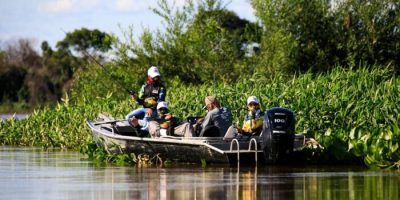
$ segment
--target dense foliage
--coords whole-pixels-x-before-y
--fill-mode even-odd
[[[400,67],[399,63],[400,45],[400,2],[396,0],[369,0],[365,1],[355,0],[342,0],[338,1],[320,0],[310,0],[306,1],[290,0],[277,1],[273,0],[251,0],[256,13],[265,29],[262,38],[261,59],[258,66],[259,70],[271,72],[277,70],[289,73],[296,71],[325,71],[331,69],[337,65],[344,67],[367,66],[375,64],[390,65],[398,71]]]
[[[295,112],[297,121],[296,126],[296,132],[306,134],[317,139],[325,148],[323,156],[312,162],[340,162],[349,163],[363,161],[370,166],[391,166],[400,160],[399,145],[400,137],[399,120],[399,109],[400,79],[394,75],[390,69],[377,69],[371,70],[361,69],[353,71],[338,68],[324,75],[314,75],[309,73],[288,79],[282,76],[276,76],[270,80],[255,76],[251,79],[243,79],[234,84],[229,85],[225,84],[214,85],[206,84],[199,86],[185,86],[171,87],[167,99],[173,114],[179,118],[184,119],[189,116],[205,115],[202,109],[204,96],[211,94],[216,94],[223,105],[232,109],[235,122],[241,122],[245,111],[246,96],[253,95],[260,97],[262,108],[266,109],[277,106],[289,108]],[[85,123],[85,119],[94,119],[99,112],[107,112],[118,118],[122,118],[128,112],[135,107],[126,94],[124,99],[115,98],[111,88],[103,89],[110,91],[96,95],[91,90],[99,90],[94,87],[82,88],[80,95],[75,95],[75,99],[65,100],[54,109],[48,109],[34,113],[26,120],[21,121],[7,120],[0,124],[0,140],[2,144],[17,145],[30,145],[50,147],[75,148],[91,141],[90,132]],[[86,86],[90,84],[94,85],[103,77],[103,83],[109,83],[103,75],[97,74],[88,79],[88,74],[82,75],[78,81]]]
[[[53,104],[60,100],[64,94],[70,91],[72,79],[75,71],[84,67],[89,59],[88,56],[95,57],[101,61],[101,52],[106,52],[111,49],[111,43],[113,39],[111,36],[98,30],[90,30],[83,28],[70,33],[66,33],[65,39],[58,42],[56,50],[53,50],[45,40],[41,45],[42,55],[34,50],[32,41],[21,39],[14,44],[10,44],[3,50],[0,49],[0,102],[4,103],[7,102],[13,106],[12,102],[19,102],[22,106],[15,108],[18,110],[28,110],[32,107],[42,106],[46,104]],[[8,112],[7,108],[2,105],[0,110]]]
[[[259,21],[256,23],[241,19],[234,13],[225,9],[222,1],[212,0],[187,1],[183,8],[170,7],[166,0],[161,0],[154,12],[164,20],[165,30],[147,30],[138,38],[134,38],[129,29],[126,33],[127,42],[96,32],[91,32],[83,29],[67,35],[66,39],[60,42],[55,53],[43,42],[42,47],[45,66],[36,71],[26,67],[15,67],[12,71],[1,68],[0,81],[6,83],[13,76],[24,80],[28,77],[49,82],[58,87],[64,87],[66,81],[73,86],[68,96],[53,109],[47,108],[34,112],[27,120],[19,121],[7,120],[0,124],[0,143],[12,145],[31,145],[47,147],[76,148],[80,146],[90,155],[97,151],[92,147],[90,134],[84,119],[94,119],[99,112],[107,112],[120,119],[136,106],[130,99],[126,91],[130,89],[138,90],[145,79],[148,67],[154,65],[159,67],[168,91],[167,98],[173,113],[181,119],[195,115],[205,115],[201,109],[205,95],[216,94],[223,105],[232,108],[235,122],[241,122],[247,96],[254,95],[260,97],[264,109],[278,106],[292,109],[296,115],[296,131],[316,138],[326,149],[314,162],[334,162],[357,163],[362,161],[369,166],[387,167],[400,166],[399,139],[399,81],[400,23],[399,2],[394,0],[374,1],[345,0],[341,1],[311,0],[307,1],[285,0],[251,0]],[[115,60],[99,65],[95,62],[88,63],[88,52],[100,60],[100,53],[108,50],[110,44],[115,48]],[[30,53],[23,63],[35,63],[40,56]],[[11,67],[3,51],[0,55],[2,65]],[[20,95],[15,93],[7,93],[9,98]],[[88,34],[96,37],[82,41]],[[51,71],[55,76],[50,76],[46,71]],[[57,97],[64,93],[57,92]]]
[[[145,30],[139,38],[134,37],[131,30],[126,30],[125,42],[120,38],[115,38],[101,31],[82,28],[66,34],[65,38],[57,43],[56,50],[51,49],[47,42],[41,43],[42,53],[34,51],[29,41],[21,40],[13,46],[0,51],[0,82],[5,84],[0,91],[0,101],[22,101],[34,104],[45,102],[54,102],[60,100],[63,94],[70,91],[72,78],[75,71],[85,66],[89,56],[93,56],[101,60],[105,53],[113,48],[116,52],[111,76],[121,79],[124,84],[130,86],[141,84],[148,66],[153,65],[160,67],[165,81],[178,80],[185,84],[200,84],[212,81],[231,83],[240,78],[251,77],[255,73],[270,77],[282,72],[289,75],[310,71],[315,72],[326,72],[338,65],[345,68],[370,67],[376,64],[391,67],[398,74],[400,63],[400,4],[397,0],[369,1],[351,0],[332,1],[328,0],[311,0],[307,1],[287,0],[280,1],[270,0],[250,0],[258,19],[256,23],[240,18],[233,12],[225,9],[224,0],[209,0],[185,1],[184,7],[176,7],[169,5],[167,0],[159,0],[157,8],[152,9],[161,18],[166,29],[152,30]],[[10,76],[15,77],[15,84],[9,85]]]
[[[256,24],[240,18],[234,13],[223,8],[222,4],[218,1],[199,1],[197,5],[188,0],[182,9],[169,6],[165,0],[159,1],[160,7],[154,10],[162,19],[167,26],[165,30],[158,30],[154,35],[150,29],[145,31],[138,40],[128,35],[128,42],[121,42],[117,44],[117,55],[118,61],[117,65],[121,68],[125,68],[130,77],[134,77],[136,84],[141,84],[145,73],[149,65],[159,66],[163,75],[169,79],[177,79],[187,84],[199,84],[210,81],[233,82],[240,76],[244,76],[252,74],[252,69],[247,66],[253,62],[246,55],[243,48],[248,44],[255,42],[259,42],[260,38],[261,27]],[[248,73],[245,69],[249,69]]]

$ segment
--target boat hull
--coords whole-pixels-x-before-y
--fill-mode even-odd
[[[226,140],[220,137],[172,137],[172,136],[153,138],[124,135],[117,134],[110,129],[101,125],[97,125],[92,121],[87,122],[92,131],[94,141],[101,145],[104,145],[110,153],[133,153],[137,156],[142,155],[149,155],[150,157],[158,155],[159,157],[169,159],[173,161],[195,163],[199,163],[203,161],[207,163],[251,163],[260,162],[264,156],[263,150],[258,150],[260,146],[258,137],[254,137],[250,150],[249,149],[250,142],[249,138],[243,138],[243,140],[237,140],[232,143],[232,139]],[[239,152],[237,146],[237,145],[239,145]]]

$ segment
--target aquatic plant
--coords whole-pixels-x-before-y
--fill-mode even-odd
[[[136,164],[138,161],[135,154],[128,154],[124,153],[114,154],[110,154],[107,149],[102,145],[100,143],[96,143],[93,141],[91,141],[84,144],[80,145],[80,153],[81,153],[88,156],[87,158],[90,160],[94,161],[95,163],[102,164],[110,163],[121,166],[124,165]]]
[[[235,123],[241,123],[245,110],[246,98],[251,95],[259,97],[263,110],[273,107],[285,107],[293,110],[296,115],[296,132],[305,134],[316,139],[324,148],[321,162],[364,163],[368,166],[375,166],[383,168],[394,166],[400,159],[399,143],[400,139],[399,122],[400,100],[400,80],[393,71],[386,67],[364,68],[355,70],[343,69],[338,67],[328,73],[316,75],[309,73],[291,77],[280,76],[268,77],[256,75],[250,79],[241,79],[232,85],[212,83],[196,86],[175,84],[167,85],[168,91],[167,99],[171,112],[177,117],[184,121],[188,116],[200,116],[206,114],[202,108],[205,95],[217,95],[222,105],[232,109]],[[98,113],[106,112],[117,118],[122,118],[132,109],[136,106],[130,99],[128,95],[123,93],[108,80],[98,74],[88,79],[89,75],[82,75],[76,82],[75,92],[71,99],[66,98],[53,109],[47,108],[35,111],[26,120],[16,121],[11,119],[0,122],[0,144],[50,147],[75,149],[92,141],[90,130],[85,124],[86,119],[95,119]],[[100,80],[111,87],[102,87],[97,84]]]

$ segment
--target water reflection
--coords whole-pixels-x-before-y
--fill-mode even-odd
[[[27,148],[0,147],[0,199],[140,199],[298,199],[302,200],[319,199],[400,199],[399,188],[400,178],[398,171],[372,171],[357,167],[349,167],[345,168],[336,166],[313,167],[295,166],[236,167],[222,166],[209,166],[203,169],[197,165],[183,165],[170,168],[107,167],[96,167],[91,162],[80,160],[81,155],[75,152],[61,151],[42,151],[41,149]]]

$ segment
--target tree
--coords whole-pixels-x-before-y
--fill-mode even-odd
[[[139,43],[132,38],[129,44],[119,44],[119,57],[124,58],[117,64],[120,66],[128,65],[136,71],[128,74],[144,73],[143,69],[150,65],[156,65],[161,68],[162,74],[171,78],[175,78],[188,83],[201,83],[212,80],[229,82],[237,79],[239,70],[247,66],[243,59],[244,53],[241,48],[244,43],[251,42],[258,42],[260,37],[256,35],[261,30],[256,24],[240,18],[234,13],[225,9],[222,4],[222,1],[214,0],[199,0],[196,4],[191,1],[186,1],[185,5],[180,9],[169,5],[166,0],[160,0],[157,8],[152,10],[161,17],[166,26],[165,31],[158,31],[154,34],[149,31],[145,31],[139,39]],[[126,55],[134,55],[129,57]]]
[[[33,105],[52,103],[56,102],[61,99],[64,94],[69,92],[75,71],[81,68],[87,60],[89,56],[94,56],[101,61],[101,56],[99,52],[106,53],[111,47],[111,36],[97,30],[89,30],[84,28],[67,34],[65,39],[57,43],[57,49],[53,50],[45,40],[41,45],[42,51],[42,57],[33,49],[31,40],[21,39],[16,43],[8,45],[5,51],[1,51],[0,56],[1,67],[0,70],[0,83],[2,86],[0,90],[0,100],[25,101]],[[80,54],[75,57],[74,53]]]
[[[343,60],[345,60],[348,64],[353,66],[361,63],[370,65],[377,64],[385,65],[390,64],[400,70],[400,1],[396,0],[369,0],[365,1],[357,0],[347,0],[339,3],[336,18],[340,26],[337,28],[341,30],[340,37],[337,38],[341,48],[344,53]]]
[[[74,31],[70,33],[66,33],[66,37],[61,41],[58,42],[56,46],[59,51],[64,51],[72,54],[74,51],[79,53],[85,57],[89,54],[93,56],[95,53],[102,52],[106,52],[110,50],[112,45],[113,37],[105,32],[102,32],[96,29],[90,30],[85,28],[81,28]]]
[[[46,42],[42,43],[43,58],[46,69],[53,75],[49,78],[56,89],[58,98],[61,98],[63,94],[69,92],[74,72],[81,69],[85,66],[85,62],[92,61],[90,57],[94,58],[100,62],[104,61],[101,53],[107,53],[111,48],[114,38],[110,35],[104,32],[102,32],[96,29],[93,30],[82,28],[66,34],[66,37],[61,41],[57,42],[56,46],[57,50],[53,51]]]
[[[335,5],[330,0],[311,0],[307,1],[287,0],[280,1],[272,0],[251,0],[257,15],[262,23],[264,30],[261,47],[262,51],[262,58],[260,62],[260,70],[264,66],[268,66],[269,71],[276,71],[293,72],[309,70],[323,72],[339,65],[344,67],[371,66],[375,64],[396,66],[399,70],[400,26],[400,2],[396,0],[369,0],[365,1],[359,0],[351,0],[335,1]]]
[[[204,5],[198,8],[198,12],[194,17],[193,21],[188,25],[188,29],[183,35],[182,40],[187,43],[185,52],[189,52],[194,64],[198,64],[197,68],[197,72],[201,78],[202,83],[211,78],[215,80],[232,81],[237,79],[239,75],[247,75],[253,73],[250,71],[245,74],[240,73],[236,70],[241,70],[242,67],[247,68],[247,64],[244,63],[244,53],[243,46],[248,43],[260,41],[257,35],[260,29],[256,24],[252,23],[247,20],[241,19],[233,12],[218,7],[208,6],[208,11]],[[192,63],[186,63],[189,67]]]
[[[14,44],[10,44],[5,51],[6,57],[2,72],[0,74],[2,75],[1,79],[3,82],[3,96],[12,101],[22,101],[24,100],[34,105],[50,101],[55,101],[56,99],[53,92],[51,92],[51,84],[49,84],[48,79],[49,75],[43,67],[42,59],[38,53],[33,49],[32,40],[20,39]]]
[[[42,59],[43,67],[46,72],[48,76],[49,83],[49,87],[52,88],[51,92],[55,94],[57,100],[61,98],[66,93],[68,93],[71,86],[70,82],[71,82],[73,78],[74,70],[80,68],[84,63],[82,60],[74,56],[70,53],[64,49],[58,49],[55,51],[50,47],[46,41],[41,44],[43,54]]]
[[[278,71],[289,72],[306,71],[311,69],[315,71],[324,71],[334,66],[335,58],[331,52],[335,51],[334,39],[335,30],[333,18],[330,14],[330,0],[311,0],[307,1],[289,0],[278,1],[274,0],[251,0],[252,4],[256,11],[256,14],[260,19],[264,29],[261,46],[262,52],[262,60],[259,64],[261,69],[265,71]]]
[[[0,102],[9,101],[18,101],[23,99],[23,97],[21,93],[23,90],[23,86],[25,77],[27,73],[26,68],[24,68],[20,66],[14,65],[9,62],[9,57],[7,52],[2,50],[0,52],[0,86],[1,84],[0,91]]]

